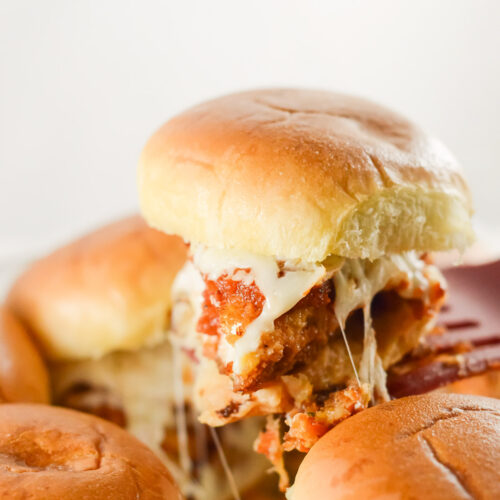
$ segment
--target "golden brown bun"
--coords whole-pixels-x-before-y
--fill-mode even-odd
[[[431,500],[480,498],[485,499],[500,499],[500,400],[462,395],[433,393],[427,395],[409,397],[376,406],[347,419],[321,438],[305,458],[299,469],[290,497],[292,500],[327,499],[345,500],[398,498],[402,500],[419,499]]]
[[[220,248],[236,248],[259,254],[321,262],[328,254],[375,258],[387,253],[411,250],[445,250],[465,247],[473,238],[470,222],[471,206],[469,191],[454,159],[444,147],[401,116],[366,100],[324,91],[281,89],[244,92],[223,97],[201,104],[170,120],[154,134],[145,147],[139,163],[139,189],[142,211],[148,223],[164,232],[181,235],[186,240]]]
[[[116,426],[99,418],[70,410],[42,405],[16,404],[0,405],[0,498],[5,499],[37,499],[68,500],[91,499],[96,500],[140,499],[177,500],[182,498],[167,469],[151,451],[128,433]]]
[[[49,379],[47,369],[40,355],[26,331],[13,315],[4,307],[0,305],[0,402],[18,402],[49,403],[50,398],[49,389]]]
[[[500,371],[497,370],[473,377],[468,378],[455,382],[440,390],[443,392],[449,392],[465,394],[469,394],[495,398],[500,398]]]
[[[53,360],[97,358],[116,350],[131,350],[162,340],[168,325],[171,303],[170,290],[173,279],[184,263],[186,256],[186,246],[180,238],[163,234],[148,227],[140,217],[136,216],[106,226],[58,250],[37,262],[15,282],[7,300],[10,307],[35,336],[46,355]]]

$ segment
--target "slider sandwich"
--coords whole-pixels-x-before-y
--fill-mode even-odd
[[[369,409],[343,422],[323,437],[305,458],[298,471],[294,485],[287,493],[287,500],[334,500],[414,499],[437,500],[447,499],[460,500],[500,498],[500,401],[489,398],[450,394],[438,394],[434,393],[395,400]]]
[[[41,403],[48,404],[50,400],[50,390],[49,377],[46,365],[34,343],[23,326],[6,307],[0,305],[0,404],[19,402]]]
[[[185,356],[172,347],[169,336],[170,328],[171,286],[175,276],[186,260],[186,246],[180,238],[163,234],[148,227],[140,217],[135,216],[113,223],[89,234],[34,263],[14,284],[8,296],[9,307],[27,327],[49,361],[54,403],[99,416],[123,427],[142,441],[165,463],[188,498],[205,500],[231,498],[231,492],[214,443],[208,428],[197,422],[192,409],[192,369],[184,362]],[[232,425],[219,432],[220,440],[236,482],[242,491],[259,482],[268,466],[264,457],[259,457],[252,451],[252,443],[258,434],[261,424],[254,419]]]
[[[267,428],[256,443],[256,449],[268,455],[282,476],[281,487],[288,485],[283,463],[283,450],[308,451],[318,438],[338,422],[372,404],[389,400],[385,372],[414,349],[432,328],[445,296],[446,282],[427,257],[429,251],[463,250],[473,239],[470,192],[455,160],[442,144],[399,115],[366,100],[324,91],[276,89],[237,93],[200,104],[168,121],[151,137],[142,154],[139,167],[139,196],[143,214],[150,226],[170,234],[178,234],[190,244],[189,257],[173,285],[173,328],[184,350],[190,353],[196,369],[196,400],[202,422],[218,427],[254,415],[269,415]]]
[[[119,427],[94,416],[71,410],[45,405],[12,403],[0,405],[0,498],[8,500],[118,500],[131,499],[152,500],[184,500],[170,473],[157,457],[142,443]]]

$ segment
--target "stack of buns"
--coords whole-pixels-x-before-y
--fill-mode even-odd
[[[90,415],[49,405],[51,398],[48,368],[28,330],[7,307],[0,307],[0,497],[7,499],[86,499],[114,499],[133,498],[179,500],[183,498],[169,471],[154,453],[138,440],[115,425]]]
[[[194,499],[222,499],[230,497],[230,489],[208,429],[197,421],[191,401],[191,368],[185,361],[185,354],[174,347],[169,340],[171,303],[170,288],[177,272],[186,261],[187,247],[179,237],[166,235],[148,227],[140,216],[132,216],[108,225],[90,233],[35,262],[13,284],[6,301],[9,308],[27,327],[44,354],[50,375],[53,403],[104,418],[124,428],[148,446],[170,470],[185,494]],[[262,425],[258,418],[221,429],[219,436],[235,478],[243,492],[261,480],[267,468],[266,459],[252,452],[252,443]]]
[[[139,162],[139,191],[142,214],[117,221],[88,234],[33,263],[14,283],[0,312],[0,497],[16,499],[83,498],[220,499],[272,500],[286,497],[290,500],[381,498],[498,498],[500,494],[500,402],[477,395],[500,397],[498,375],[488,370],[500,364],[495,342],[485,336],[488,359],[464,366],[475,343],[452,343],[447,352],[428,351],[440,332],[439,315],[449,292],[445,277],[431,254],[463,250],[473,241],[471,197],[458,164],[441,143],[398,114],[363,99],[323,91],[272,89],[233,94],[201,104],[168,121],[148,142]],[[460,379],[440,391],[392,400],[392,386],[403,396]],[[436,384],[421,383],[423,351],[434,363],[429,363]],[[457,365],[452,379],[441,376],[447,365]],[[278,476],[269,474],[269,459]]]

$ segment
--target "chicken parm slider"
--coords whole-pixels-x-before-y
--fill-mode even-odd
[[[173,349],[169,339],[171,298],[170,289],[175,276],[186,260],[186,246],[180,238],[166,235],[148,227],[141,217],[135,216],[115,222],[90,233],[34,263],[14,284],[8,296],[8,304],[37,340],[49,362],[55,404],[101,416],[123,427],[150,447],[170,469],[186,496],[191,499],[223,499],[231,496],[227,479],[208,429],[197,422],[192,410],[191,395],[192,370],[185,362],[182,354]],[[253,452],[252,445],[262,424],[249,420],[228,427],[218,434],[237,483],[242,491],[256,483],[268,466],[267,461]]]
[[[6,307],[0,305],[0,404],[19,402],[42,403],[48,404],[50,400],[50,390],[48,370],[44,361],[25,328]]]
[[[66,409],[41,404],[9,403],[0,406],[0,497],[7,500],[44,500],[115,500],[132,499],[153,500],[184,500],[168,470],[152,452],[135,438],[115,425],[94,416]]]
[[[283,449],[307,451],[322,434],[339,421],[373,403],[388,399],[385,371],[418,345],[422,336],[431,329],[444,298],[446,286],[441,273],[426,259],[426,252],[465,248],[472,240],[470,195],[457,163],[442,144],[399,115],[366,100],[324,91],[274,89],[244,92],[223,97],[199,105],[171,119],[152,136],[142,154],[139,167],[139,191],[143,215],[151,226],[170,234],[180,234],[190,245],[190,258],[177,277],[173,289],[173,327],[197,365],[197,398],[201,421],[217,427],[255,414],[282,414],[284,422]],[[268,454],[280,470],[281,452],[275,440],[283,430],[278,421],[272,419],[256,448]]]
[[[287,500],[327,500],[423,499],[427,500],[456,499],[497,499],[500,495],[500,402],[496,399],[474,396],[435,393],[403,398],[376,406],[341,423],[320,439],[301,464],[294,485],[287,493]]]

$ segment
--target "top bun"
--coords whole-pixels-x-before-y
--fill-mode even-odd
[[[165,466],[148,448],[131,435],[117,426],[93,416],[71,410],[44,405],[26,404],[0,404],[0,498],[12,500],[119,500],[130,499],[153,500],[182,500],[182,496]]]
[[[435,393],[404,398],[370,408],[344,421],[319,440],[302,462],[293,487],[288,496],[289,500],[329,499],[346,500],[390,498],[438,500],[445,499],[500,499],[500,400],[472,396]]]
[[[366,100],[324,91],[285,89],[272,89],[237,93],[201,104],[170,120],[151,137],[142,154],[139,167],[139,188],[142,211],[148,223],[164,232],[181,235],[186,240],[218,248],[234,248],[287,259],[298,258],[310,261],[321,261],[331,254],[355,258],[376,258],[387,253],[411,250],[425,251],[464,248],[472,241],[470,195],[457,163],[444,146],[401,116]]]
[[[176,274],[185,262],[187,247],[179,237],[165,235],[148,227],[141,217],[135,216],[109,225],[89,234],[36,262],[15,283],[7,299],[10,308],[30,330],[49,359],[54,360],[67,360],[97,358],[116,350],[131,350],[163,340],[169,321],[171,302],[170,289]]]

